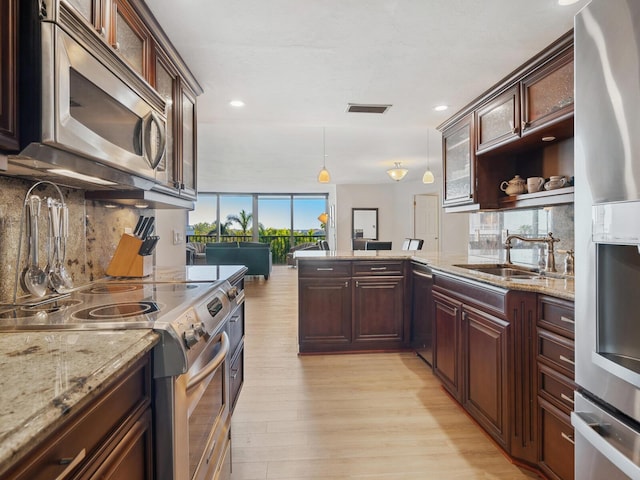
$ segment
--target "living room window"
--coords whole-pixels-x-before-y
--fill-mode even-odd
[[[188,241],[209,243],[214,242],[256,241],[270,244],[273,255],[274,263],[285,263],[290,248],[301,243],[315,242],[326,239],[326,226],[319,215],[328,212],[328,194],[241,194],[199,193],[195,208],[189,215],[187,230]]]

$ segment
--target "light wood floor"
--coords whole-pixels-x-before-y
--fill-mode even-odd
[[[259,277],[250,277],[246,283],[245,382],[232,422],[232,440],[233,480],[274,479],[386,479],[393,480],[416,479],[530,479],[535,476],[512,465],[486,436],[441,389],[440,384],[423,361],[411,353],[297,356],[297,271],[287,267],[275,267],[268,282]]]

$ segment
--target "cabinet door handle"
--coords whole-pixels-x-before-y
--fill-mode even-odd
[[[316,271],[332,271],[335,269],[328,267],[318,267],[317,266]]]
[[[387,267],[372,267],[371,266],[370,271],[383,271],[387,270]]]
[[[84,459],[86,455],[86,450],[84,447],[76,456],[71,459],[67,458],[60,459],[59,464],[62,465],[67,465],[65,469],[57,476],[55,480],[64,480],[80,463]]]
[[[359,287],[359,283],[360,282],[356,281],[355,286],[356,288]]]
[[[567,323],[574,325],[575,325],[575,321],[572,319],[564,316],[560,316],[560,320]]]
[[[559,359],[565,362],[570,364],[570,365],[574,366],[575,364],[574,360],[571,359],[563,355],[561,355],[560,354]]]
[[[563,432],[561,432],[561,437],[568,441],[569,442],[573,445],[575,445],[575,442],[571,436],[566,434]]]
[[[570,397],[563,393],[561,393],[560,396],[562,399],[567,401],[571,403],[572,404],[574,404],[574,399]]]

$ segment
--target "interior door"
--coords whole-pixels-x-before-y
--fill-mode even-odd
[[[439,251],[439,213],[440,207],[439,200],[437,195],[430,195],[424,194],[414,196],[414,238],[424,239],[422,250],[435,252]]]

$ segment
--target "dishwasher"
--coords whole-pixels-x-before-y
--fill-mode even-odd
[[[411,283],[412,297],[411,314],[411,347],[415,350],[416,354],[420,357],[430,366],[432,366],[433,358],[433,320],[434,314],[433,310],[432,291],[433,281],[431,268],[427,265],[415,261],[411,263],[412,268]]]

